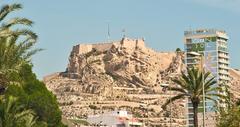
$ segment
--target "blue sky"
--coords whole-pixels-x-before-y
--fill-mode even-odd
[[[122,36],[122,30],[125,29],[127,37],[134,38],[140,38],[144,37],[146,41],[146,45],[158,51],[173,51],[178,47],[183,48],[183,34],[184,30],[202,28],[216,28],[226,30],[230,36],[229,46],[231,61],[231,67],[236,68],[240,68],[240,62],[239,58],[240,52],[240,0],[117,0],[36,0],[0,0],[1,4],[19,2],[24,5],[24,9],[9,16],[9,18],[16,16],[26,17],[33,20],[35,23],[32,29],[39,35],[39,41],[37,45],[38,48],[42,48],[46,49],[33,57],[34,69],[40,79],[44,76],[55,72],[64,71],[67,65],[69,56],[72,46],[80,43],[99,42],[107,41],[107,23],[110,23],[111,40],[120,40]]]

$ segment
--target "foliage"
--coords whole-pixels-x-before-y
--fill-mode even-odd
[[[133,112],[134,114],[133,115],[138,118],[142,118],[143,117],[141,113],[139,112]]]
[[[240,125],[240,102],[238,99],[236,102],[232,101],[233,96],[231,92],[230,93],[229,88],[227,85],[223,85],[226,86],[225,91],[225,92],[227,96],[226,102],[224,103],[226,103],[226,107],[219,107],[218,111],[219,113],[219,115],[217,121],[217,127],[239,127]]]
[[[22,4],[12,4],[10,5],[5,5],[1,8],[0,13],[0,24],[1,22],[0,31],[0,93],[3,94],[1,101],[1,122],[2,126],[7,127],[13,127],[11,126],[22,127],[34,126],[39,127],[60,127],[64,126],[61,122],[61,112],[58,106],[56,98],[52,93],[48,91],[44,83],[38,80],[36,76],[32,71],[31,56],[42,49],[33,49],[33,48],[37,41],[37,35],[26,27],[32,26],[33,22],[25,18],[13,18],[8,21],[4,21],[7,15],[16,10],[22,9]],[[9,109],[8,105],[11,104]],[[20,25],[22,27],[17,27]],[[38,117],[33,117],[36,115]]]
[[[92,109],[96,110],[97,108],[97,106],[93,105],[89,105],[89,108]]]
[[[21,126],[28,127],[34,127],[32,126],[36,123],[36,119],[35,114],[31,109],[25,109],[25,106],[22,105],[18,103],[17,98],[12,96],[5,96],[5,97],[0,103],[0,127],[23,127]]]
[[[179,47],[178,49],[177,47],[176,52],[181,52],[182,51]]]
[[[203,84],[204,86],[205,94],[205,98],[212,101],[216,102],[218,101],[213,98],[217,97],[220,98],[224,98],[224,96],[217,93],[223,89],[221,87],[215,86],[213,87],[214,83],[215,85],[216,83],[215,77],[210,77],[211,73],[209,72],[203,72],[196,68],[193,68],[189,69],[189,67],[187,70],[187,74],[186,75],[183,71],[181,77],[177,79],[173,79],[173,83],[174,81],[180,87],[170,87],[169,90],[178,92],[179,94],[173,97],[166,101],[162,108],[166,108],[166,104],[167,105],[171,102],[180,99],[189,98],[191,101],[193,105],[194,121],[194,123],[195,127],[199,126],[198,125],[197,115],[198,111],[198,107],[203,97],[202,98],[203,90]]]
[[[228,109],[222,110],[220,112],[220,118],[218,120],[217,127],[239,127],[240,125],[240,107],[238,106],[233,106],[233,107]]]
[[[26,105],[26,107],[31,109],[36,112],[36,114],[38,117],[38,121],[46,122],[49,127],[61,126],[61,112],[58,106],[58,104],[56,98],[52,93],[48,91],[44,83],[40,82],[32,71],[32,66],[28,64],[27,64],[25,65],[24,65],[19,73],[19,76],[14,76],[17,77],[20,82],[21,80],[22,85],[21,86],[13,85],[9,86],[9,87],[6,92],[6,95],[11,95],[18,96],[19,98],[19,103],[27,104]]]
[[[9,5],[5,5],[1,8],[0,13],[0,24],[1,22],[0,31],[0,85],[1,89],[4,89],[9,82],[14,82],[11,78],[11,74],[14,73],[18,73],[22,65],[30,62],[30,59],[32,55],[41,50],[42,49],[33,49],[33,46],[36,44],[37,36],[35,33],[25,27],[27,27],[32,26],[33,22],[31,20],[24,18],[18,18],[20,17],[13,18],[7,21],[3,20],[7,17],[7,15],[14,11],[18,10],[22,8],[22,4],[13,4]],[[20,29],[19,30],[18,26],[21,25]]]

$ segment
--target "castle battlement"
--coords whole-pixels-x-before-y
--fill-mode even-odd
[[[110,49],[113,45],[118,47],[119,46],[123,47],[127,49],[135,49],[136,47],[141,48],[145,48],[144,39],[136,39],[122,38],[122,40],[108,43],[104,43],[90,44],[81,44],[74,46],[72,52],[76,53],[77,54],[83,54],[89,52],[93,49],[96,49],[98,51],[105,51]]]

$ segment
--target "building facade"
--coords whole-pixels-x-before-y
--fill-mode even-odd
[[[128,112],[123,110],[119,110],[121,111],[115,111],[102,114],[96,115],[92,115],[88,116],[87,120],[90,124],[102,127],[143,127],[144,125],[143,123],[139,122],[139,120],[135,118],[133,118],[132,114],[128,114]]]
[[[228,69],[229,64],[228,41],[228,37],[225,31],[213,29],[200,29],[196,30],[184,31],[184,38],[185,58],[185,62],[188,68],[189,67],[198,66],[199,64],[203,64],[203,69],[204,67],[205,71],[209,71],[213,74],[211,75],[216,77],[217,83],[214,85],[225,85],[229,83],[230,81]],[[206,114],[205,121],[205,125],[206,127],[210,127],[215,125],[214,112],[215,111],[214,104],[212,101],[206,100],[205,103],[206,107],[205,108]],[[192,105],[189,100],[188,105],[187,113],[188,123],[188,127],[193,127],[193,110]],[[202,102],[199,107],[199,118],[198,118],[200,126],[204,126],[202,124],[203,104]],[[201,54],[200,58],[197,54]]]

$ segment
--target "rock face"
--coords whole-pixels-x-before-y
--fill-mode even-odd
[[[83,119],[90,115],[120,109],[124,109],[132,112],[134,116],[146,123],[150,123],[155,126],[168,126],[170,121],[170,115],[172,115],[173,126],[183,126],[186,124],[185,107],[185,101],[174,102],[171,107],[167,107],[167,111],[162,111],[161,106],[167,99],[177,93],[163,92],[159,84],[166,83],[173,85],[170,78],[179,76],[181,71],[184,71],[185,66],[183,62],[184,56],[183,52],[158,52],[146,47],[143,39],[133,39],[123,38],[122,40],[109,43],[87,44],[81,44],[74,46],[69,58],[69,63],[65,72],[57,73],[47,76],[43,79],[49,89],[56,95],[64,116],[69,119],[79,118]],[[237,95],[240,88],[238,86],[240,82],[240,72],[231,68],[230,73],[233,79],[231,88],[235,95]],[[235,98],[239,98],[240,96],[236,96]],[[172,114],[170,114],[170,110],[172,110]]]
[[[98,93],[105,87],[117,87],[138,88],[142,88],[149,89],[155,86],[159,86],[162,80],[161,77],[166,76],[171,73],[179,73],[182,69],[182,54],[176,54],[175,52],[163,53],[159,53],[152,50],[144,46],[144,40],[140,39],[133,40],[131,39],[124,38],[118,42],[87,45],[82,44],[74,46],[69,59],[69,64],[63,76],[74,79],[78,79],[83,86],[83,91],[90,93]]]
[[[239,94],[240,88],[240,70],[236,69],[230,69],[229,72],[231,77],[230,92],[231,92],[233,97],[233,101],[238,101],[240,98],[240,92]]]
[[[93,44],[82,44],[74,46],[69,58],[69,63],[66,72],[56,73],[45,77],[44,81],[49,89],[56,95],[61,107],[64,116],[68,118],[86,118],[87,115],[100,113],[106,111],[120,109],[124,109],[132,112],[135,116],[144,121],[149,120],[152,124],[156,125],[160,124],[161,125],[167,124],[166,121],[169,121],[169,107],[167,111],[163,112],[160,106],[171,96],[169,92],[163,93],[160,84],[163,83],[171,83],[169,79],[173,76],[177,76],[184,68],[183,59],[183,53],[167,52],[157,52],[149,48],[145,47],[144,40],[142,39],[132,39],[124,38],[117,42]],[[172,104],[173,109],[174,122],[177,126],[184,125],[184,107],[183,102],[177,102]]]

